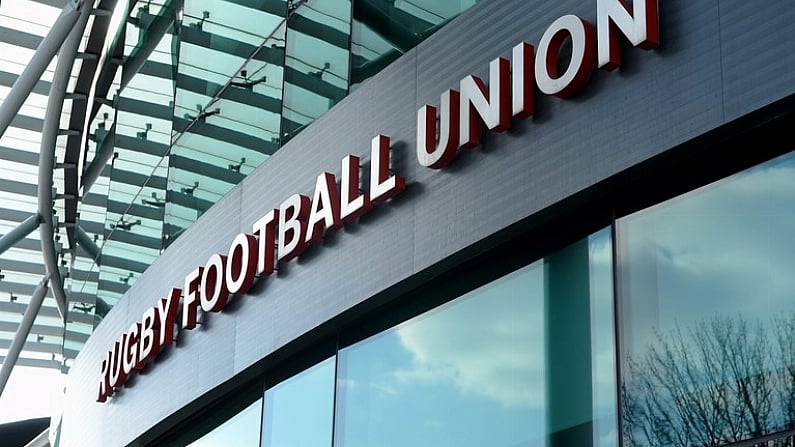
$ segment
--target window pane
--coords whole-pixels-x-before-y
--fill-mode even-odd
[[[348,84],[351,4],[349,0],[310,0],[300,4],[287,21],[286,50],[284,77],[282,123],[282,137],[281,144],[284,144],[343,98],[347,93]]]
[[[403,0],[386,1],[382,0],[353,0],[353,19],[351,33],[352,64],[350,84],[355,85],[374,75],[400,56],[427,38],[450,20],[475,4],[476,0],[415,0],[411,1]]]
[[[287,0],[250,1],[228,0],[191,0],[186,2],[179,30],[179,61],[176,67],[173,130],[168,160],[167,193],[164,208],[163,243],[167,246],[208,209],[272,154],[277,149],[280,121],[287,6]]]
[[[795,305],[792,294],[795,279],[795,239],[795,156],[790,154],[620,220],[617,225],[623,344],[624,436],[626,446],[723,445],[791,428],[795,417]]]
[[[239,413],[201,438],[188,445],[191,447],[224,447],[228,446],[245,447],[259,447],[259,440],[260,424],[262,404],[262,398],[255,402]]]
[[[335,357],[332,357],[309,369],[265,391],[265,407],[263,419],[262,447],[322,447],[331,445],[334,399]]]
[[[606,229],[589,237],[590,295],[590,303],[593,388],[593,409],[594,413],[593,446],[608,447],[618,445],[618,425],[615,336],[613,289],[613,262],[612,251],[613,247],[610,231]]]
[[[484,286],[438,308],[339,352],[335,447],[390,446],[512,446],[539,445],[562,446],[615,445],[615,394],[612,335],[609,233],[605,231]]]

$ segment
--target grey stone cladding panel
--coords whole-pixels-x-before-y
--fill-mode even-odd
[[[788,0],[777,0],[765,2],[747,2],[736,0],[715,1],[720,12],[720,26],[724,97],[727,121],[740,117],[750,110],[756,109],[795,92],[795,3]]]

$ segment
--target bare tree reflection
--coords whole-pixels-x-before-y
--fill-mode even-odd
[[[768,435],[795,429],[795,314],[785,317],[772,318],[767,324],[751,323],[742,317],[718,317],[698,324],[687,333],[678,328],[668,333],[657,335],[657,340],[641,358],[628,360],[629,374],[622,386],[624,444],[633,447],[693,447],[720,446],[762,437],[775,438],[745,445],[766,446],[795,446],[795,439],[790,432],[778,437]]]

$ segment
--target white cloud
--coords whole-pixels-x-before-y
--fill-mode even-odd
[[[614,428],[608,432],[599,436],[598,443],[598,447],[613,447],[618,445],[617,436],[617,430]]]
[[[622,277],[631,281],[624,284],[624,298],[632,302],[633,322],[632,351],[645,350],[645,344],[655,342],[649,327],[656,327],[664,332],[678,325],[684,329],[718,314],[766,321],[770,316],[795,309],[792,293],[795,288],[795,186],[795,166],[773,162],[623,219],[619,227],[619,237],[623,239]]]
[[[389,385],[381,383],[372,383],[369,387],[383,394],[390,396],[396,396],[400,393],[393,387]]]
[[[351,390],[359,386],[359,384],[357,380],[346,378],[339,378],[337,384],[341,387],[345,389]]]
[[[397,334],[402,346],[412,354],[412,367],[396,371],[394,376],[397,381],[445,382],[451,384],[464,395],[474,395],[492,399],[505,406],[544,406],[543,286],[542,268],[539,264],[512,274],[516,280],[502,281],[474,292],[472,296],[460,299],[439,311],[399,328]]]

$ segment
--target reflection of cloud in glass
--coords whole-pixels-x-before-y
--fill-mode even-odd
[[[614,408],[616,399],[615,385],[615,354],[612,346],[594,353],[593,365],[594,369],[594,407],[599,410],[607,409],[610,412]]]
[[[612,261],[612,247],[609,229],[604,229],[589,238],[589,260],[591,267],[592,278],[600,278],[599,274],[595,276],[594,273],[599,272],[606,268],[610,269]],[[609,283],[612,276],[601,277]]]
[[[614,428],[598,438],[597,446],[601,447],[614,447],[618,445],[617,434],[617,430]]]
[[[332,437],[332,427],[334,400],[335,358],[331,357],[272,387],[265,392],[264,412],[261,447],[321,446],[330,444]]]
[[[396,388],[392,386],[381,383],[373,383],[369,385],[374,390],[386,395],[392,396],[396,396],[399,394]]]
[[[651,325],[663,331],[677,324],[687,328],[699,320],[713,317],[718,312],[727,315],[741,313],[747,317],[763,319],[774,313],[793,309],[795,234],[795,168],[790,156],[739,174],[713,185],[625,218],[619,224],[619,234],[627,243],[622,245],[622,268],[629,279],[636,278],[625,298],[634,302],[633,326],[646,333]],[[640,348],[653,340],[649,335],[632,334],[636,341],[638,335],[645,341],[634,346]],[[639,301],[658,304],[645,308],[639,307]]]
[[[590,295],[592,347],[592,362],[594,386],[594,406],[596,414],[605,413],[609,414],[614,410],[616,400],[615,387],[615,358],[613,312],[612,265],[612,246],[609,229],[605,229],[589,238],[589,265]]]
[[[628,350],[624,375],[624,437],[626,445],[660,445],[660,439],[676,440],[661,445],[713,444],[744,440],[792,422],[794,415],[784,423],[783,402],[792,397],[790,379],[783,381],[780,372],[793,367],[777,344],[781,324],[775,325],[773,317],[792,315],[795,305],[792,292],[795,288],[795,194],[795,156],[790,154],[618,221],[622,305],[626,314],[623,331]]]
[[[410,367],[395,371],[394,376],[399,383],[415,381],[451,383],[462,394],[486,397],[506,406],[543,406],[544,401],[543,268],[538,263],[509,276],[521,274],[525,277],[520,281],[502,280],[476,291],[440,312],[399,328],[397,332],[401,345],[413,355]]]
[[[617,445],[617,426],[615,356],[613,310],[612,251],[613,247],[610,229],[605,229],[589,237],[589,267],[590,295],[593,398],[593,414],[594,420],[593,435],[594,445],[601,447],[613,447]]]

